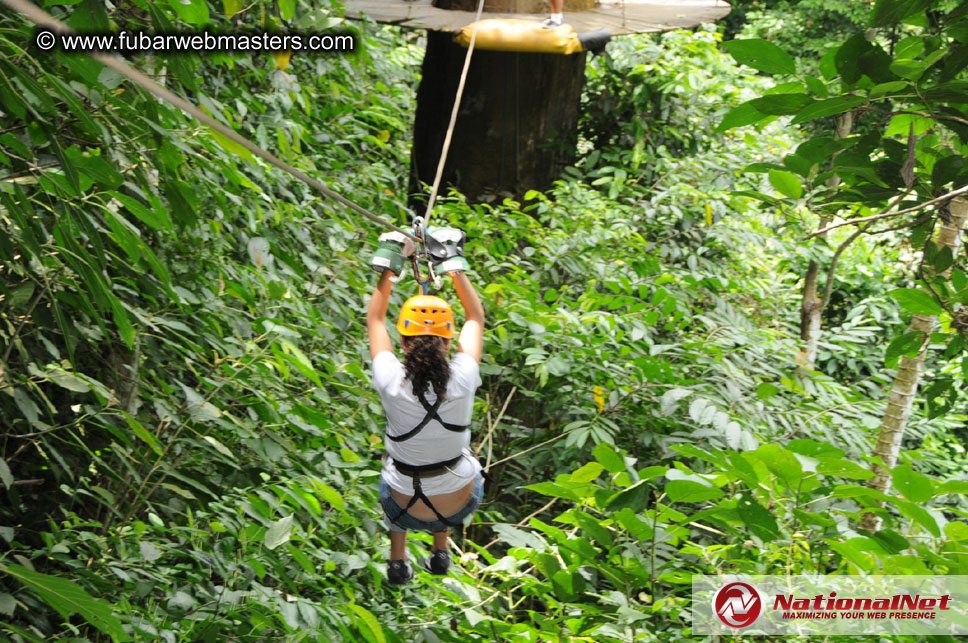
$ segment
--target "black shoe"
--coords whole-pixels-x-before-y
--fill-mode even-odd
[[[430,573],[436,575],[445,575],[448,573],[452,560],[449,550],[441,550],[431,549],[431,555],[425,562],[425,569]]]
[[[389,560],[387,567],[387,574],[388,582],[393,585],[403,585],[409,582],[414,577],[414,572],[408,561],[404,559],[402,560]]]

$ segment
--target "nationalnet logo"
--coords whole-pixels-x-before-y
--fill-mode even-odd
[[[932,634],[968,635],[968,576],[693,576],[693,634],[745,633],[754,635],[761,634]]]
[[[951,595],[947,594],[940,596],[923,596],[919,594],[898,594],[888,597],[841,597],[834,591],[827,595],[819,594],[812,597],[797,597],[793,595],[779,595],[774,598],[773,609],[781,611],[783,619],[834,619],[838,618],[855,619],[936,619],[941,610],[950,610]]]
[[[713,600],[713,608],[720,621],[730,627],[737,628],[744,628],[753,624],[759,617],[762,612],[762,602],[755,588],[745,582],[733,582],[723,586],[716,594]]]

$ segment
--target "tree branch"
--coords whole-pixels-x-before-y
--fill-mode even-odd
[[[829,301],[836,272],[837,265],[842,254],[849,245],[869,227],[869,225],[860,227],[855,231],[837,247],[832,257],[828,268],[826,280],[823,293],[821,298],[820,309],[824,310]]]
[[[811,238],[837,228],[897,216],[920,210],[924,208],[953,198],[968,193],[968,184],[940,196],[915,206],[892,212],[881,212],[877,214],[861,218],[853,219],[830,225],[822,229],[810,234],[807,238]]]

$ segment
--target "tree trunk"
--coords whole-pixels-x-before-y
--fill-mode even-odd
[[[585,53],[563,55],[474,50],[442,180],[441,194],[447,194],[443,186],[454,185],[471,200],[487,201],[506,196],[521,196],[529,189],[545,190],[559,177],[562,169],[574,161],[580,97],[584,81]],[[417,102],[410,170],[411,205],[419,209],[423,199],[421,185],[433,183],[466,52],[447,32],[429,32]]]
[[[811,370],[815,369],[822,318],[823,307],[817,291],[817,286],[819,275],[819,263],[815,260],[811,260],[807,269],[802,298],[800,327],[802,346],[799,362],[804,368]],[[827,218],[822,218],[819,227],[825,227]]]
[[[887,493],[892,477],[890,470],[896,464],[904,432],[911,413],[930,336],[938,317],[930,315],[914,315],[908,327],[908,332],[921,331],[927,335],[917,356],[913,358],[902,356],[892,387],[873,455],[880,457],[887,468],[875,465],[873,469],[875,476],[868,482],[868,486],[883,493]],[[950,222],[942,226],[935,241],[936,247],[950,246],[954,256],[958,255],[962,229],[968,216],[968,199],[956,198],[950,202]],[[861,520],[860,529],[873,532],[880,528],[881,517],[873,513],[866,513]],[[953,268],[948,268],[941,276],[948,277]]]
[[[815,369],[822,319],[822,314],[827,302],[819,296],[817,287],[820,269],[819,263],[815,260],[810,260],[805,276],[801,310],[801,322],[800,326],[802,346],[798,362],[807,369],[811,370]],[[850,134],[853,124],[853,111],[847,111],[840,116],[838,120],[835,135],[836,139],[842,139]],[[834,175],[827,182],[828,187],[836,187],[840,182],[839,176]],[[822,217],[818,226],[819,230],[825,227],[830,223],[830,217]],[[831,270],[835,270],[835,264],[831,263]]]

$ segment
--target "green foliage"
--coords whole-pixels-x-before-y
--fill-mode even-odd
[[[822,175],[835,151],[848,191],[891,185],[875,141],[796,138],[778,119],[827,112],[859,98],[898,96],[937,73],[904,63],[890,86],[797,76],[801,65],[760,40],[733,47],[740,60],[796,77],[778,85],[720,50],[715,31],[623,38],[589,65],[581,159],[550,192],[493,205],[472,205],[452,193],[434,216],[468,230],[468,252],[489,314],[477,436],[495,428],[481,448],[496,483],[460,550],[453,575],[391,593],[383,581],[385,537],[376,496],[383,413],[367,379],[362,312],[373,274],[360,260],[377,231],[257,161],[238,157],[227,143],[83,56],[38,57],[26,47],[31,29],[10,14],[0,17],[0,270],[0,415],[3,419],[0,521],[0,635],[11,640],[441,640],[628,640],[683,637],[690,619],[689,574],[722,572],[965,573],[963,449],[949,391],[964,378],[957,349],[930,367],[940,385],[915,421],[890,496],[867,490],[869,431],[877,426],[885,382],[879,367],[925,341],[944,343],[950,331],[886,342],[902,322],[895,300],[914,312],[934,304],[897,270],[909,255],[862,240],[841,256],[848,269],[832,289],[830,335],[815,373],[798,368],[796,283],[808,258],[793,213],[800,202],[826,207]],[[419,50],[413,34],[365,25],[359,54],[348,57],[295,56],[283,72],[271,56],[152,56],[134,61],[249,138],[374,211],[405,221],[405,170]],[[341,23],[331,10],[294,3],[149,3],[135,11],[86,3],[55,7],[80,28],[108,19],[127,28],[256,23],[321,30]],[[921,192],[962,172],[953,152],[914,168]],[[917,64],[941,48],[926,36],[894,50]],[[864,511],[878,511],[888,523],[877,534],[858,534],[852,526]],[[897,142],[927,124],[912,118],[882,123]],[[752,130],[712,129],[729,116]],[[938,254],[928,264],[941,271],[957,258]],[[392,309],[410,292],[408,283],[393,294]],[[953,88],[930,86],[935,101]]]

